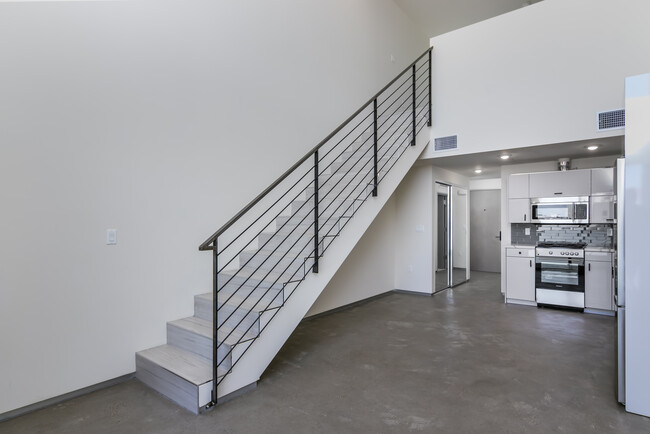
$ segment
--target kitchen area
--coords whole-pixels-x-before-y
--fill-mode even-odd
[[[558,171],[510,174],[508,180],[508,218],[511,234],[511,245],[506,247],[506,258],[505,301],[508,303],[569,309],[592,314],[614,315],[616,310],[615,293],[617,230],[617,184],[616,175],[622,172],[614,167],[570,170],[570,159],[559,159]]]

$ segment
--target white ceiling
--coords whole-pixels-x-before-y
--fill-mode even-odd
[[[417,24],[428,37],[432,37],[494,17],[540,1],[542,0],[394,0],[397,5]]]
[[[461,155],[422,160],[418,164],[431,164],[460,174],[473,179],[486,179],[497,178],[501,176],[501,166],[557,160],[561,158],[575,159],[592,157],[621,156],[624,152],[624,135],[593,140],[587,140],[521,148]],[[598,149],[592,152],[586,148],[591,145],[599,145]],[[509,160],[501,160],[500,156],[504,154],[510,155]],[[475,173],[476,168],[483,171],[479,174]]]

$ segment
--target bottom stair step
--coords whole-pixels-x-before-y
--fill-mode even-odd
[[[142,382],[193,413],[197,414],[202,407],[209,403],[211,399],[213,367],[209,360],[171,345],[162,345],[136,353],[136,377]],[[217,373],[219,378],[226,374],[225,368]]]

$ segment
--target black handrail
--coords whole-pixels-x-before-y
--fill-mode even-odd
[[[431,48],[421,55],[366,103],[203,243],[198,250],[213,250],[213,300],[212,305],[213,339],[212,356],[213,378],[212,399],[207,408],[217,404],[217,387],[274,317],[309,273],[318,273],[319,259],[369,196],[377,196],[378,185],[416,139],[424,125],[431,126]],[[257,204],[288,177],[293,176],[262,209],[252,210]],[[245,345],[242,351],[232,352],[239,343]],[[230,230],[238,221],[244,229]],[[261,313],[268,313],[268,319],[262,324]],[[428,54],[428,58],[418,68],[418,63]],[[427,91],[428,99],[422,97]],[[306,178],[312,173],[313,179]]]
[[[362,106],[303,157],[286,171],[282,175],[227,222],[210,237],[199,246],[199,251],[214,250],[214,246],[210,246],[216,239],[221,234],[236,222],[293,172],[296,169],[306,161],[318,150],[353,120],[359,114],[371,104],[387,89],[393,84],[406,72],[414,66],[417,62],[430,53],[433,47],[430,47],[414,61],[401,72]]]

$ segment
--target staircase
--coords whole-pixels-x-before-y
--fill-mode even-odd
[[[212,406],[220,400],[253,387],[265,369],[312,305],[426,146],[431,113],[430,76],[431,51],[429,49],[374,97],[204,243],[199,248],[213,252],[213,291],[194,296],[194,316],[167,322],[167,344],[136,353],[136,376],[141,381],[193,413]]]

